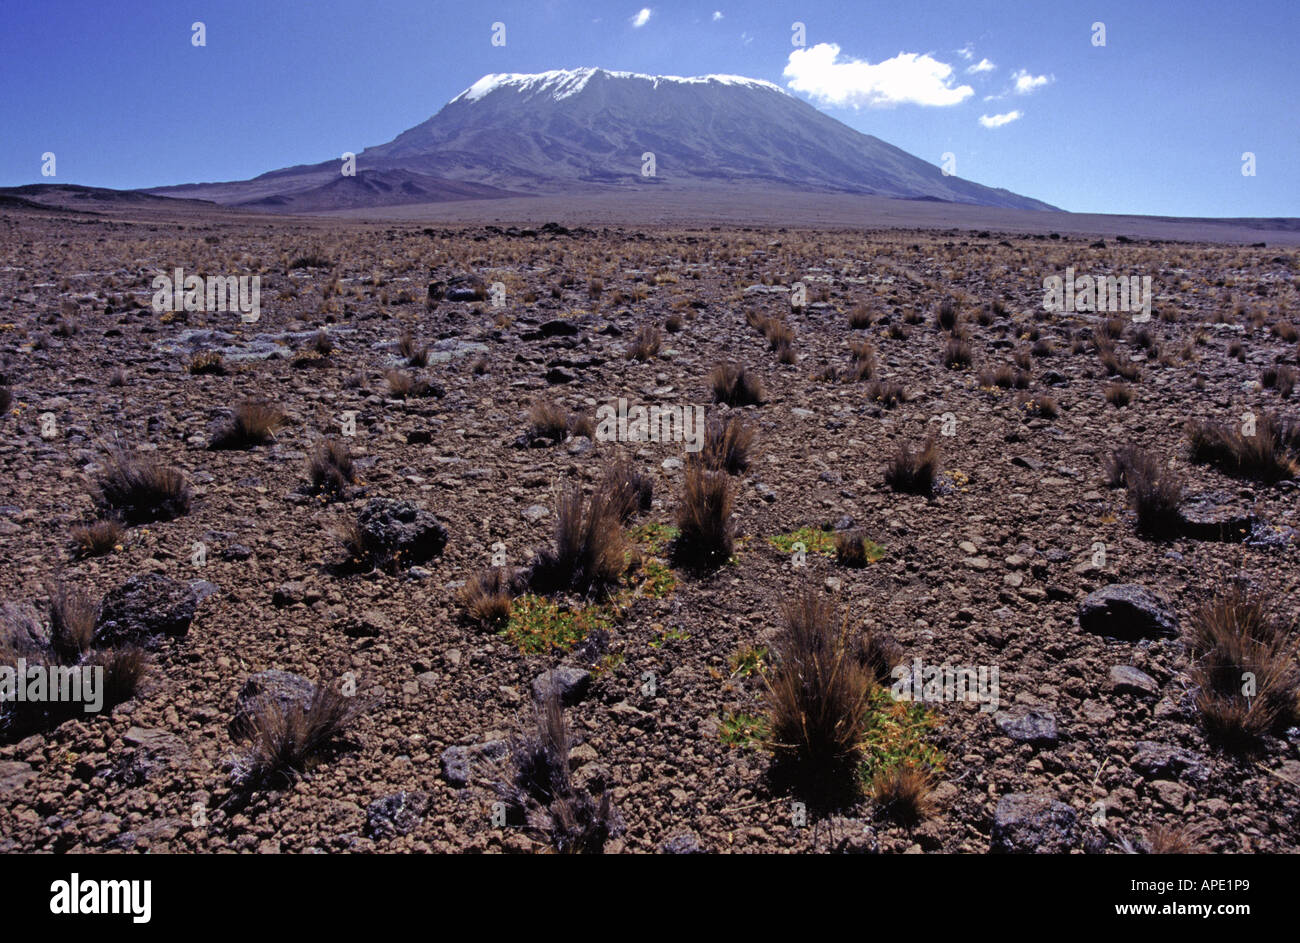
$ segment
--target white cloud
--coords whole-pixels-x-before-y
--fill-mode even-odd
[[[714,11],[712,15],[712,21],[716,22],[723,19],[723,15],[721,11]]]
[[[1022,113],[1018,109],[1013,111],[1001,114],[991,116],[987,115],[982,115],[979,119],[980,125],[989,129],[1001,127],[1022,118]]]
[[[955,52],[962,58],[968,61],[974,57],[974,49],[973,44],[968,42],[964,47]]]
[[[649,20],[652,14],[652,10],[647,7],[640,10],[631,20],[631,25],[635,28],[639,28],[645,25]]]
[[[888,107],[900,104],[916,104],[926,106],[948,106],[957,104],[974,94],[970,85],[953,86],[953,67],[934,59],[927,54],[903,53],[877,64],[864,60],[845,59],[839,62],[840,47],[832,43],[821,43],[814,46],[791,51],[783,74],[790,88],[831,106]]]
[[[996,65],[986,58],[982,58],[979,62],[967,68],[966,71],[969,74],[974,74],[990,72],[996,69]]]
[[[1011,75],[1015,85],[1015,91],[1019,94],[1027,94],[1054,81],[1054,77],[1046,75],[1033,76],[1027,70],[1021,69]]]

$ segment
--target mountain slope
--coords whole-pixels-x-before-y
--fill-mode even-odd
[[[1052,209],[1040,201],[942,174],[938,168],[879,139],[853,130],[768,82],[732,76],[682,78],[582,69],[529,74],[486,75],[425,122],[357,156],[357,178],[341,178],[339,161],[279,170],[242,183],[189,185],[155,189],[152,193],[210,199],[222,203],[302,210],[608,189],[660,187],[690,189],[720,184],[865,194],[1024,209]],[[655,175],[642,175],[644,153],[654,154]]]

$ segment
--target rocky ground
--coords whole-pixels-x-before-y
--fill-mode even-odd
[[[1189,459],[1183,423],[1294,409],[1260,374],[1296,362],[1296,249],[961,233],[437,227],[237,218],[133,218],[15,211],[0,217],[0,354],[13,402],[0,421],[0,580],[8,603],[42,606],[55,579],[103,597],[120,622],[156,629],[147,676],[134,699],[0,744],[0,849],[11,851],[544,851],[545,835],[493,821],[509,743],[533,725],[534,691],[556,682],[568,692],[575,783],[608,799],[623,824],[605,851],[1125,851],[1160,829],[1191,829],[1207,851],[1282,852],[1300,849],[1300,729],[1281,730],[1246,752],[1207,741],[1195,709],[1181,624],[1209,592],[1236,577],[1267,593],[1294,622],[1296,485],[1233,478]],[[754,368],[768,393],[763,405],[738,408],[758,430],[748,470],[736,477],[737,550],[732,561],[705,576],[671,567],[653,592],[641,583],[583,645],[542,652],[466,621],[458,590],[499,553],[521,568],[551,540],[561,484],[594,484],[615,454],[654,478],[654,505],[636,521],[642,553],[655,559],[680,500],[685,455],[680,443],[527,442],[530,405],[545,398],[585,417],[614,402],[714,406],[708,373],[723,360]],[[998,668],[1001,707],[932,702],[907,747],[932,767],[932,808],[917,822],[900,822],[862,792],[827,806],[772,776],[771,754],[744,731],[764,710],[763,670],[739,657],[747,647],[772,647],[780,599],[805,584],[832,595],[862,625],[890,633],[907,662]],[[232,801],[230,763],[246,746],[232,721],[246,689],[307,697],[313,684],[348,684],[367,709],[297,782]],[[96,518],[92,486],[113,446],[154,452],[188,476],[194,503],[176,519],[131,526],[108,554],[76,554],[69,532]],[[1042,280],[1070,266],[1080,273],[1151,275],[1157,299],[1150,324],[1123,323],[1115,352],[1140,370],[1128,407],[1112,405],[1092,337],[1098,314],[1043,312]],[[447,546],[415,566],[352,568],[333,530],[376,498],[402,499],[436,516]],[[1106,457],[1129,441],[1169,458],[1191,495],[1187,513],[1213,525],[1160,540],[1140,535],[1122,489],[1106,487]],[[250,325],[231,313],[154,311],[152,278],[180,267],[188,274],[261,275],[261,317]],[[306,494],[306,457],[321,437],[348,431],[360,481],[347,501]],[[884,465],[897,446],[939,432],[944,472],[933,496],[897,494],[884,483]],[[207,445],[233,405],[251,396],[275,403],[290,419],[268,445],[214,452]],[[396,340],[405,328],[430,349],[427,396],[392,398],[383,371],[403,367]],[[879,562],[854,570],[817,551],[822,527],[861,529],[885,550]],[[879,377],[902,384],[907,401],[888,409],[849,379],[851,341],[874,343]],[[1011,390],[981,383],[980,374],[1021,354],[1031,403],[1050,395],[1060,414],[1039,416]],[[936,311],[949,300],[969,332],[972,366],[949,370]],[[745,316],[782,315],[795,333],[793,363],[782,363]],[[644,363],[624,356],[633,332],[678,314],[681,324]],[[225,375],[189,372],[196,354],[220,351]],[[333,341],[327,356],[310,352],[320,327]],[[789,546],[812,543],[801,567]],[[873,323],[849,327],[858,306]],[[796,281],[808,300],[791,310]]]

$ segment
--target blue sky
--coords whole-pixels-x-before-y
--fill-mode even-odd
[[[56,154],[58,182],[127,188],[196,181],[241,179],[287,165],[314,162],[382,143],[425,119],[484,74],[588,66],[660,74],[739,74],[773,81],[838,119],[937,164],[950,152],[958,175],[1078,211],[1220,216],[1300,216],[1300,70],[1295,66],[1300,4],[1294,0],[1224,4],[1193,0],[958,0],[804,0],[776,3],[539,0],[442,3],[431,0],[122,0],[6,0],[0,8],[0,186],[53,181],[40,175],[42,153]],[[191,45],[191,23],[205,23],[207,46]],[[505,46],[491,44],[493,22],[506,24]],[[1243,152],[1255,154],[1255,177],[1242,175]],[[804,47],[792,45],[794,22],[805,23]],[[1092,44],[1095,22],[1105,23],[1105,47]]]

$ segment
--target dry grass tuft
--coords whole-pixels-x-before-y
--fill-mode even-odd
[[[1250,747],[1270,732],[1296,722],[1300,689],[1300,667],[1296,662],[1299,638],[1296,627],[1277,618],[1260,594],[1252,594],[1239,585],[1231,585],[1200,606],[1193,614],[1184,636],[1191,660],[1190,675],[1196,691],[1195,701],[1208,735],[1232,747]]]
[[[939,444],[935,436],[930,436],[919,449],[914,450],[905,443],[901,443],[886,468],[885,481],[894,491],[915,494],[928,495],[932,493],[935,481],[941,469]]]
[[[716,365],[711,372],[709,379],[716,402],[733,406],[760,405],[764,400],[764,391],[760,379],[747,368],[730,363]]]
[[[269,442],[286,421],[287,417],[280,409],[268,403],[254,400],[245,400],[235,407],[230,421],[216,433],[209,447],[216,450],[231,450],[246,449]]]
[[[712,470],[694,464],[687,467],[681,503],[677,513],[678,536],[675,541],[673,551],[678,562],[699,570],[709,570],[725,564],[730,557],[734,547],[734,524],[731,519],[733,504],[733,491],[729,477],[725,472]]]
[[[850,638],[848,617],[840,618],[831,600],[807,588],[797,590],[780,605],[784,625],[775,646],[776,666],[766,677],[770,740],[779,757],[794,760],[807,771],[832,777],[849,772],[859,756],[873,683]]]
[[[105,514],[114,516],[131,525],[173,519],[188,513],[192,499],[184,473],[151,456],[116,450],[109,453],[96,486],[95,501]]]

